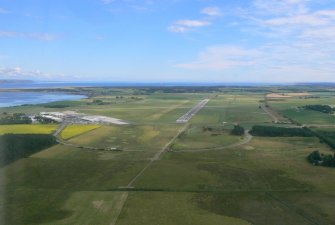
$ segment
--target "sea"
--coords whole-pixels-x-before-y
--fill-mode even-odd
[[[9,107],[22,105],[31,104],[39,104],[52,102],[68,100],[77,100],[82,99],[87,97],[83,95],[78,95],[63,93],[58,93],[52,92],[54,93],[38,92],[27,92],[23,91],[17,92],[1,92],[1,89],[0,92],[0,108],[3,107]]]

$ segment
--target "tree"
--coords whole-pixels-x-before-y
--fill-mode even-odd
[[[232,135],[240,136],[244,134],[245,132],[245,130],[242,126],[238,125],[234,125],[234,127],[232,131],[231,132]]]

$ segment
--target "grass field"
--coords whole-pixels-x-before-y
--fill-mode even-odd
[[[97,126],[87,125],[72,125],[67,127],[61,135],[67,142],[80,146],[107,148],[117,147],[120,151],[95,151],[71,146],[57,145],[11,164],[0,169],[0,224],[13,225],[110,225],[218,225],[312,225],[335,225],[335,216],[333,212],[335,208],[335,170],[331,168],[311,166],[306,159],[307,155],[316,150],[331,155],[334,151],[315,137],[253,137],[250,142],[237,146],[232,145],[241,141],[242,137],[229,135],[236,122],[248,130],[254,125],[272,125],[272,118],[258,106],[269,90],[283,92],[280,88],[273,87],[251,92],[242,88],[231,89],[217,93],[160,93],[146,94],[145,90],[114,89],[116,90],[98,89],[99,94],[93,98],[103,101],[105,105],[95,104],[92,98],[70,103],[66,110],[75,110],[89,114],[105,115],[130,121],[131,125],[122,126],[110,125]],[[301,123],[325,125],[333,124],[333,116],[311,111],[296,111],[298,106],[317,103],[335,105],[334,93],[324,92],[316,92],[311,95],[321,97],[308,99],[298,97],[268,102],[274,109]],[[57,125],[8,125],[0,127],[0,134],[24,132],[29,133],[41,132],[50,133],[57,129]],[[176,120],[205,97],[211,97],[210,102],[186,125],[174,123]],[[21,106],[0,110],[15,112],[34,112],[50,110],[42,106]],[[319,128],[314,129],[333,132],[334,128]],[[138,99],[130,98],[134,92],[139,93]],[[176,137],[184,125],[187,129]],[[284,123],[277,126],[292,126]],[[124,98],[115,98],[122,94]],[[296,89],[301,91],[303,86]]]
[[[61,137],[64,139],[69,139],[71,138],[87,132],[98,128],[102,126],[98,125],[95,125],[93,124],[91,125],[70,125],[65,128],[61,133]]]
[[[49,134],[53,132],[57,129],[58,126],[56,125],[38,125],[32,124],[34,125],[0,125],[0,135],[3,134],[9,133],[14,134]]]
[[[176,151],[181,150],[189,150],[208,149],[212,149],[219,148],[231,145],[231,144],[236,143],[242,139],[243,137],[230,135],[231,129],[221,127],[212,127],[218,129],[218,131],[203,131],[204,127],[200,126],[192,126],[182,135],[181,135],[171,148]]]
[[[167,124],[165,125],[141,125],[119,126],[112,125],[108,126],[103,126],[102,128],[94,130],[77,138],[70,139],[70,142],[80,145],[87,145],[91,146],[104,148],[109,147],[116,147],[123,150],[140,151],[155,151],[158,149],[163,147],[176,132],[180,126]]]

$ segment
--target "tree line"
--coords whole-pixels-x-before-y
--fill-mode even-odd
[[[320,112],[328,114],[332,114],[334,112],[334,108],[330,107],[332,106],[326,105],[307,105],[302,107],[307,110],[311,110]]]
[[[293,136],[300,137],[310,137],[314,136],[313,132],[312,132],[307,128],[290,128],[282,127],[266,126],[256,125],[255,127],[254,125],[249,133],[255,136],[274,137],[295,137]]]
[[[0,121],[0,125],[4,125],[19,124],[31,124],[32,122],[31,118],[30,118],[26,115],[23,113],[18,113],[10,114],[5,112],[1,114]]]

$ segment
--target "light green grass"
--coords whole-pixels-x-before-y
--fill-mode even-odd
[[[129,197],[126,205],[119,218],[117,225],[147,225],[151,224],[168,225],[238,225],[250,225],[252,224],[242,219],[220,215],[198,208],[193,199],[195,196],[189,193],[131,193]]]
[[[75,192],[69,196],[69,198],[64,205],[64,209],[72,212],[71,216],[62,220],[57,221],[49,223],[45,223],[42,225],[89,225],[96,224],[98,225],[111,224],[111,222],[116,215],[116,208],[117,204],[121,197],[122,193],[118,192],[92,192],[84,191],[82,192]]]
[[[210,131],[203,131],[203,126],[194,126],[189,128],[186,132],[177,139],[173,146],[173,150],[188,150],[207,149],[211,149],[223,147],[228,146],[234,143],[241,141],[241,137],[239,136],[230,135],[230,129],[224,129],[223,130],[222,126],[216,128],[222,129],[220,132]]]
[[[102,128],[94,130],[91,132],[69,140],[73,143],[80,145],[86,145],[96,147],[106,148],[111,147],[116,147],[122,150],[143,151],[157,151],[163,147],[176,133],[180,126],[178,125],[142,125],[120,126],[113,125],[109,126],[103,126]]]

